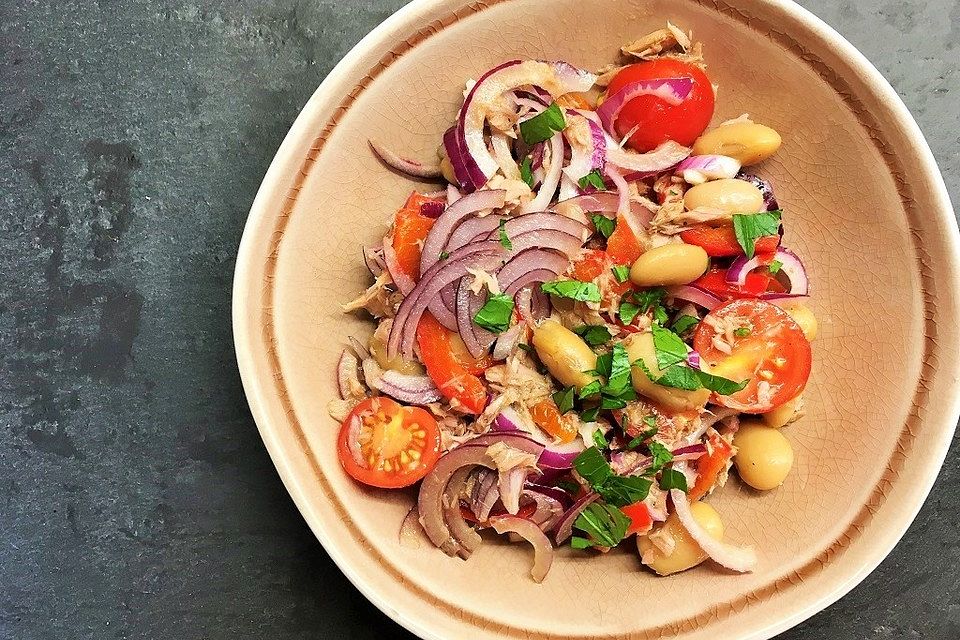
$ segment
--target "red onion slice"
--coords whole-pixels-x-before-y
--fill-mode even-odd
[[[489,469],[481,468],[478,472],[470,502],[470,508],[476,518],[482,522],[488,519],[493,508],[499,499],[500,495],[497,487],[498,475],[495,471]]]
[[[650,152],[639,153],[619,147],[612,139],[608,139],[607,150],[607,162],[630,171],[646,173],[654,173],[670,169],[689,156],[691,149],[683,146],[671,140],[666,141]]]
[[[667,296],[676,299],[685,300],[694,304],[705,308],[709,311],[721,304],[722,300],[711,293],[695,285],[680,285],[678,286],[672,286],[667,288]]]
[[[457,552],[460,557],[465,560],[481,545],[482,539],[478,533],[467,523],[461,511],[460,496],[465,486],[466,480],[474,468],[467,466],[457,470],[450,479],[443,494],[443,517],[451,536],[455,540],[459,547]]]
[[[427,375],[409,375],[390,370],[385,370],[380,378],[379,391],[399,401],[422,406],[442,400],[442,396],[432,380]]]
[[[502,190],[486,190],[470,194],[459,199],[453,204],[438,218],[431,228],[424,241],[421,253],[421,274],[425,274],[428,270],[440,260],[440,255],[457,226],[468,217],[480,211],[502,207],[505,201],[506,192]]]
[[[456,296],[456,308],[457,330],[469,352],[474,358],[478,358],[487,352],[496,339],[496,335],[476,324],[473,319],[484,304],[485,297],[483,293],[475,294],[470,288],[472,284],[469,277],[463,277],[460,282]]]
[[[475,438],[452,450],[440,458],[436,466],[422,481],[418,497],[418,507],[421,522],[427,535],[434,544],[450,556],[455,555],[463,548],[451,536],[444,517],[444,494],[451,479],[458,470],[465,467],[481,466],[493,469],[493,463],[486,454],[487,448],[495,442],[501,442],[519,450],[538,455],[542,449],[542,445],[520,436],[505,434],[494,434],[489,438],[482,436]]]
[[[430,179],[442,178],[442,173],[438,165],[428,165],[402,157],[371,138],[368,142],[373,150],[380,160],[390,167],[406,175],[417,178]]]
[[[606,131],[615,137],[619,135],[615,128],[615,123],[624,107],[633,99],[645,95],[652,95],[671,105],[678,105],[686,100],[693,88],[693,80],[689,78],[664,78],[652,80],[643,80],[629,83],[613,95],[606,98],[601,106],[597,108],[597,113]]]
[[[556,533],[555,538],[557,545],[561,544],[569,538],[572,534],[573,525],[577,518],[588,506],[599,498],[599,494],[591,492],[583,496],[576,501],[571,508],[566,511],[556,526]]]
[[[521,207],[522,214],[547,209],[555,194],[559,184],[564,161],[563,142],[563,137],[561,133],[557,133],[548,141],[550,152],[550,164],[535,198]]]
[[[491,135],[491,143],[497,163],[504,177],[513,180],[521,180],[521,174],[516,161],[513,157],[509,139],[504,133],[498,132]]]
[[[578,92],[585,92],[592,88],[597,79],[596,75],[579,68],[569,62],[563,61],[556,61],[549,63],[553,68],[562,87],[563,93]]]
[[[490,519],[489,523],[500,535],[509,532],[516,533],[529,542],[534,547],[534,562],[531,572],[531,576],[535,582],[540,583],[544,580],[552,564],[554,550],[549,540],[537,524],[529,520],[512,516],[498,516]]]
[[[338,390],[341,398],[344,399],[355,397],[354,390],[360,390],[362,395],[362,389],[359,382],[359,362],[355,355],[344,349],[342,352],[337,365],[337,374]]]
[[[392,325],[388,341],[388,352],[392,358],[399,352],[407,359],[412,357],[417,325],[426,309],[444,287],[468,274],[470,269],[492,270],[499,267],[506,254],[505,249],[497,242],[483,242],[466,246],[451,254],[448,259],[436,264],[427,271],[413,290],[402,302]]]
[[[808,296],[809,282],[803,263],[795,253],[783,247],[778,247],[771,260],[781,262],[780,271],[784,273],[790,281],[791,287],[787,293],[791,296]],[[748,260],[745,255],[740,255],[727,270],[726,281],[743,287],[746,283],[747,275],[754,269],[761,265],[761,259],[758,255]],[[784,294],[774,294],[780,296]]]
[[[517,467],[505,472],[499,472],[498,487],[500,494],[500,498],[507,512],[511,515],[516,515],[520,507],[519,503],[522,490],[527,478],[530,473],[530,469],[525,467]]]
[[[465,158],[465,154],[461,147],[460,139],[457,131],[457,127],[453,126],[446,130],[442,138],[444,149],[453,169],[455,178],[464,191],[468,193],[474,190],[473,183],[473,177],[468,166],[468,162]]]
[[[705,531],[693,516],[688,499],[687,494],[678,489],[671,489],[670,493],[677,515],[681,523],[690,535],[710,558],[726,568],[739,572],[748,572],[753,570],[757,563],[756,553],[752,547],[736,547],[718,540]]]
[[[584,240],[588,237],[589,233],[586,225],[577,220],[549,212],[541,212],[537,213],[530,213],[510,218],[504,223],[504,231],[511,240],[516,236],[530,232],[546,229],[560,231]],[[499,240],[499,230],[493,230],[487,239],[494,240]]]
[[[679,164],[675,171],[689,184],[697,185],[711,180],[727,178],[734,178],[739,172],[741,165],[739,161],[728,156],[718,155],[699,155],[688,157]]]
[[[460,223],[451,234],[444,248],[449,254],[479,237],[486,238],[492,234],[494,235],[489,239],[498,239],[497,231],[501,220],[507,220],[507,216],[493,215],[469,218]]]
[[[496,360],[506,360],[516,347],[522,338],[525,326],[521,323],[514,325],[497,337],[493,350],[493,358]]]
[[[563,132],[571,150],[571,159],[563,170],[564,175],[576,184],[585,176],[595,170],[603,170],[606,160],[606,139],[601,125],[592,119],[595,114],[570,109],[566,110],[568,126]]]
[[[382,274],[386,267],[383,255],[383,250],[382,245],[378,247],[363,247],[363,258],[365,264],[372,276],[376,278]]]
[[[551,531],[559,521],[565,510],[562,502],[552,495],[534,489],[535,485],[526,484],[521,493],[521,503],[529,504],[532,500],[537,509],[527,519],[536,524],[545,533]]]
[[[453,185],[449,184],[446,190],[447,206],[451,205],[461,198],[463,196],[458,189]]]

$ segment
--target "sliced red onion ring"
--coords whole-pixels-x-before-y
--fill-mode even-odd
[[[494,242],[473,243],[451,254],[449,258],[435,265],[422,275],[421,280],[400,305],[390,331],[388,342],[388,352],[392,358],[399,352],[407,359],[412,358],[417,326],[423,314],[432,301],[438,300],[437,296],[444,287],[468,274],[470,269],[492,270],[498,268],[508,252],[498,243]]]
[[[406,297],[415,288],[416,284],[414,280],[400,269],[393,246],[393,236],[391,235],[384,238],[383,251],[385,266],[398,290]]]
[[[460,498],[468,477],[473,469],[469,465],[459,469],[453,474],[443,494],[443,517],[451,536],[458,546],[457,554],[466,561],[482,542],[482,538],[467,522],[463,516],[460,505]]]
[[[488,215],[486,216],[469,218],[460,223],[451,234],[443,250],[451,253],[479,237],[485,238],[493,234],[490,239],[498,239],[498,230],[500,222],[509,218],[498,215]]]
[[[567,109],[567,127],[563,133],[571,149],[571,159],[563,170],[564,175],[576,185],[583,177],[595,170],[603,170],[606,160],[606,142],[603,130],[600,124],[593,119],[593,113]]]
[[[752,547],[736,547],[718,540],[709,534],[696,520],[693,516],[688,499],[687,494],[678,489],[671,489],[670,493],[677,515],[681,523],[690,535],[708,556],[720,565],[737,572],[748,572],[753,570],[757,563],[756,553]]]
[[[618,192],[603,191],[580,195],[563,200],[553,206],[553,211],[584,223],[587,219],[585,214],[592,213],[600,213],[609,218],[615,218],[619,205],[619,196]]]
[[[516,161],[513,157],[508,137],[504,133],[498,132],[491,135],[491,143],[497,163],[505,178],[513,180],[520,180],[521,176],[519,168]]]
[[[491,512],[500,497],[498,486],[498,473],[489,469],[482,468],[478,472],[470,502],[470,508],[476,518],[482,522],[488,520]]]
[[[758,296],[763,300],[772,304],[783,307],[789,307],[791,304],[804,299],[809,296],[783,293],[765,293]]]
[[[531,521],[538,525],[542,531],[546,533],[552,530],[564,513],[565,509],[561,501],[552,496],[533,489],[529,484],[522,489],[521,498],[521,503],[532,503],[536,506],[536,510],[527,518]]]
[[[354,396],[353,390],[355,382],[359,387],[359,362],[355,355],[344,349],[338,361],[337,370],[337,378],[339,394],[342,399],[346,399]]]
[[[548,573],[552,563],[554,552],[553,548],[549,540],[537,524],[529,520],[513,516],[497,516],[490,519],[489,524],[500,534],[511,532],[518,534],[532,545],[534,549],[534,562],[531,572],[531,576],[535,582],[541,583]]]
[[[475,190],[473,186],[473,178],[463,151],[461,145],[457,131],[457,126],[452,126],[444,134],[442,138],[443,146],[454,172],[458,185],[462,187],[464,191],[468,193]]]
[[[399,401],[421,406],[440,401],[442,396],[432,380],[427,375],[410,375],[391,370],[385,370],[381,376],[379,390],[383,393]]]
[[[583,240],[587,238],[589,234],[587,226],[576,220],[553,213],[544,212],[526,214],[509,218],[504,225],[504,231],[511,240],[519,235],[540,230],[553,230],[560,231]],[[494,240],[499,240],[499,230],[493,230],[487,239]]]
[[[404,158],[387,148],[371,138],[368,142],[375,153],[383,162],[392,168],[402,173],[416,178],[431,179],[442,178],[442,173],[438,165],[428,165],[412,160]]]
[[[676,461],[681,461],[697,459],[707,453],[707,448],[703,443],[685,446],[672,450],[673,460]]]
[[[535,198],[521,207],[522,213],[526,213],[546,210],[553,199],[560,181],[564,158],[563,147],[563,137],[561,133],[557,133],[548,142],[550,150],[550,164]]]
[[[555,500],[563,507],[564,511],[574,503],[573,497],[567,492],[559,487],[544,485],[532,482],[528,482],[525,486],[526,491],[539,493]]]
[[[500,494],[500,498],[507,512],[512,515],[516,515],[520,507],[519,503],[523,487],[531,470],[525,467],[517,467],[505,472],[501,471],[499,474],[498,487]]]
[[[461,198],[447,209],[436,221],[425,238],[421,253],[421,274],[425,274],[428,270],[440,260],[440,255],[457,226],[470,216],[480,211],[502,207],[505,201],[506,192],[502,190],[486,190],[469,194]]]
[[[564,255],[554,250],[531,248],[514,255],[500,270],[497,275],[498,282],[501,288],[505,292],[509,289],[519,290],[524,285],[514,286],[516,282],[526,274],[541,270],[549,272],[555,276],[565,272],[569,265],[569,259]]]
[[[683,146],[671,140],[666,141],[650,152],[640,153],[619,147],[612,139],[608,137],[607,150],[607,162],[629,171],[647,173],[654,173],[664,171],[673,167],[689,156],[691,149]]]
[[[722,300],[711,293],[695,285],[680,285],[678,286],[672,286],[667,288],[667,296],[676,299],[685,300],[694,304],[705,308],[709,311],[721,304]]]
[[[563,93],[578,92],[585,92],[592,88],[597,79],[597,75],[591,73],[581,69],[565,61],[554,61],[549,63],[553,68],[563,88]]]
[[[678,105],[686,100],[693,88],[693,80],[689,78],[664,78],[652,80],[643,80],[629,83],[614,94],[606,98],[601,106],[596,110],[604,127],[609,134],[615,137],[619,135],[615,128],[615,123],[624,107],[635,98],[646,95],[651,95],[661,99],[671,105]]]
[[[457,330],[469,352],[474,358],[478,358],[487,352],[496,339],[496,335],[476,324],[473,320],[485,301],[484,293],[476,294],[470,288],[472,284],[469,278],[461,278],[456,297],[456,308]]]
[[[692,350],[687,353],[686,361],[691,368],[699,370],[701,366],[701,358],[699,353],[695,350]]]
[[[597,493],[591,492],[583,496],[576,501],[571,508],[566,511],[556,526],[555,540],[558,545],[567,540],[572,534],[573,525],[579,515],[592,503],[600,497]]]
[[[529,453],[538,454],[543,446],[520,436],[505,434],[496,434],[496,439],[482,440],[475,438],[452,450],[440,458],[433,470],[422,481],[418,497],[418,507],[421,522],[427,535],[434,544],[452,557],[462,550],[461,545],[452,538],[444,517],[444,494],[451,479],[458,470],[465,467],[481,466],[493,469],[493,463],[486,454],[487,447],[494,442],[500,442]]]
[[[783,247],[779,247],[771,259],[781,263],[780,271],[788,277],[791,287],[787,293],[792,296],[804,296],[808,294],[809,282],[803,263],[795,253]],[[726,277],[727,282],[742,286],[746,284],[747,275],[761,264],[761,258],[757,255],[750,259],[744,255],[740,255],[727,270]]]
[[[718,155],[699,155],[688,157],[679,164],[675,171],[689,184],[697,185],[711,180],[727,178],[734,178],[742,167],[739,161],[728,156]]]

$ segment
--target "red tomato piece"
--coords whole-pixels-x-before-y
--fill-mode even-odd
[[[704,131],[712,118],[715,98],[713,88],[707,75],[698,67],[675,59],[663,58],[630,65],[622,69],[612,80],[607,90],[607,96],[611,96],[628,84],[639,81],[666,78],[689,78],[694,81],[690,95],[680,105],[672,105],[660,98],[648,95],[635,98],[625,105],[614,125],[617,134],[622,137],[636,128],[627,144],[638,152],[648,152],[669,139],[689,147]]]
[[[487,389],[477,375],[490,365],[487,356],[478,360],[470,356],[458,335],[443,327],[431,314],[427,313],[422,318],[417,328],[417,337],[421,358],[428,374],[442,394],[449,399],[457,401],[465,411],[478,415],[483,411],[487,400]]]
[[[794,398],[801,393],[810,375],[812,356],[810,344],[799,326],[786,311],[765,301],[749,299],[738,299],[714,308],[695,330],[693,345],[709,368],[709,372],[738,382],[747,380],[748,384],[743,390],[728,396],[713,393],[712,402],[747,413],[765,413]],[[718,335],[713,325],[730,323],[746,329],[750,332],[742,336],[733,335],[730,355],[716,347],[713,340]],[[726,342],[730,339],[725,335],[718,336]]]
[[[406,487],[421,479],[432,470],[440,456],[441,446],[440,432],[436,420],[424,409],[400,405],[391,399],[381,396],[364,400],[353,410],[342,424],[338,440],[338,457],[345,471],[355,479],[368,485],[384,488]]]
[[[692,284],[708,291],[721,299],[726,300],[745,298],[755,298],[764,292],[783,292],[783,286],[774,278],[767,273],[753,271],[747,275],[745,283],[742,287],[726,282],[726,269],[715,267],[692,283]]]
[[[422,242],[426,237],[435,222],[434,218],[422,214],[422,208],[425,203],[442,202],[439,200],[426,197],[414,191],[403,207],[397,212],[395,219],[392,243],[400,270],[415,281],[419,279]]]
[[[624,217],[618,213],[616,226],[611,236],[607,239],[606,252],[610,260],[615,264],[620,264],[630,266],[643,253],[643,249],[637,237]]]
[[[627,535],[638,534],[642,535],[648,532],[652,528],[653,522],[648,506],[643,502],[638,502],[621,508],[621,510],[631,521],[626,533]]]
[[[699,458],[696,463],[698,474],[697,479],[693,487],[688,494],[690,502],[698,500],[708,492],[715,484],[719,475],[726,466],[733,454],[732,446],[715,432],[709,437],[710,453]]]
[[[680,236],[685,243],[700,246],[710,257],[726,257],[743,255],[744,251],[738,242],[732,225],[712,226],[700,225],[682,232]],[[779,235],[759,237],[755,242],[755,250],[758,255],[775,252],[780,243]]]

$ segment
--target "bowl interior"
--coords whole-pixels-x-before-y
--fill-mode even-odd
[[[763,635],[839,596],[875,565],[912,517],[936,469],[906,465],[906,459],[939,461],[944,421],[922,419],[935,372],[924,367],[932,351],[929,303],[935,287],[917,253],[916,240],[936,231],[916,219],[920,205],[937,206],[925,192],[907,135],[885,103],[811,25],[766,2],[718,3],[511,0],[464,8],[455,2],[422,3],[357,53],[310,104],[281,153],[258,201],[261,216],[248,247],[258,265],[243,277],[250,285],[246,303],[254,347],[244,379],[262,431],[294,497],[334,558],[372,599],[409,627],[435,637],[655,637],[665,632],[705,637],[724,630]],[[432,157],[461,100],[463,82],[503,60],[518,57],[562,59],[590,69],[610,62],[621,44],[662,25],[668,18],[704,43],[710,78],[719,85],[715,122],[747,113],[783,134],[783,149],[755,171],[772,182],[785,213],[786,244],[804,258],[812,284],[811,305],[820,322],[804,418],[784,431],[796,450],[796,465],[782,489],[757,493],[734,478],[710,500],[723,517],[728,541],[756,546],[761,560],[757,572],[737,576],[708,565],[662,580],[643,570],[632,548],[600,556],[560,550],[549,578],[540,586],[529,580],[530,548],[490,540],[467,562],[448,558],[425,543],[420,549],[399,545],[397,529],[414,500],[413,493],[365,490],[341,472],[335,453],[336,425],[325,410],[335,394],[334,364],[349,335],[368,336],[373,324],[338,309],[368,284],[360,247],[378,242],[399,205],[416,185],[384,169],[365,144],[371,136],[413,157]],[[902,138],[908,148],[899,159],[886,152]],[[953,266],[942,290],[956,287]],[[431,36],[417,31],[432,22]]]

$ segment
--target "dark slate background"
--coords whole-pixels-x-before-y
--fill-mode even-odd
[[[2,0],[0,15],[0,396],[0,638],[32,639],[115,638],[410,638],[350,587],[308,530],[283,489],[251,421],[236,370],[230,327],[230,288],[236,250],[250,203],[272,156],[298,111],[328,71],[356,41],[403,3],[399,0],[194,0]],[[851,594],[783,638],[960,638],[960,517],[955,503],[960,476],[953,449],[936,488],[904,540],[887,561]],[[877,64],[907,102],[928,137],[956,201],[960,176],[958,115],[960,2],[953,0],[873,2],[806,0],[804,4],[835,26]]]

